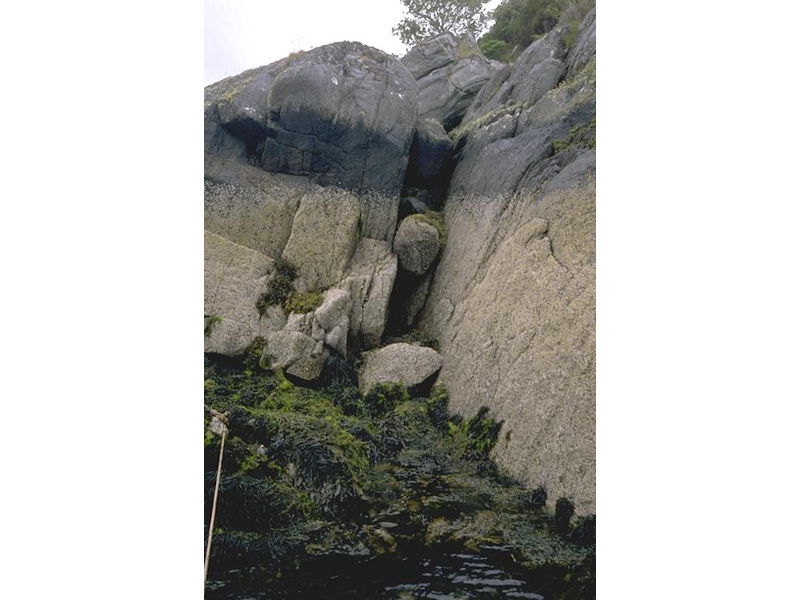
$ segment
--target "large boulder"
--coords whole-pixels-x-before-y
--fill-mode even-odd
[[[529,191],[509,197],[463,199],[461,207],[455,202],[447,206],[448,240],[421,317],[421,329],[438,339],[444,363],[438,380],[450,390],[451,408],[466,417],[473,416],[486,404],[496,420],[504,422],[494,456],[504,468],[533,487],[545,486],[551,502],[562,496],[572,499],[579,514],[595,513],[595,335],[594,330],[595,308],[595,211],[593,161],[583,160],[579,169],[565,172],[564,181],[545,184],[543,195]]]
[[[401,188],[414,128],[417,105],[417,83],[397,59],[379,50],[354,42],[340,42],[290,56],[275,63],[224,80],[205,88],[206,152],[257,165],[269,171],[309,176],[320,184],[376,191],[394,196]]]
[[[375,385],[386,383],[397,383],[409,388],[416,386],[424,382],[436,373],[442,367],[442,359],[438,352],[431,348],[401,343],[395,343],[366,354],[363,366],[359,375],[359,386],[363,394],[367,394]]]
[[[394,242],[394,250],[398,257],[400,267],[407,272],[419,275],[426,273],[437,257],[441,248],[441,241],[439,233],[435,226],[427,222],[424,217],[413,215],[404,219],[399,226]]]
[[[502,68],[501,63],[487,59],[481,52],[473,37],[468,34],[458,40],[451,33],[444,33],[429,39],[411,49],[401,60],[417,81],[419,88],[419,100],[418,113],[421,119],[436,119],[449,131],[459,124],[474,97],[490,78],[494,72]]]
[[[326,289],[341,280],[358,241],[358,229],[360,214],[358,198],[344,191],[331,188],[303,198],[294,217],[290,236],[283,251],[283,257],[296,267],[306,289]]]
[[[205,231],[205,283],[204,287],[205,339],[205,352],[234,356],[241,353],[259,337],[265,338],[271,333],[281,329],[287,321],[280,307],[271,307],[264,316],[260,315],[257,308],[257,301],[275,275],[275,262],[270,258],[258,252],[235,243],[211,232]]]

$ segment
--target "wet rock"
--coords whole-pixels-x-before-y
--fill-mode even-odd
[[[366,354],[363,367],[359,375],[359,386],[362,392],[366,394],[375,385],[385,383],[397,383],[409,388],[420,384],[437,372],[441,367],[441,357],[437,351],[430,348],[402,343],[396,343]]]
[[[261,318],[255,305],[275,273],[275,263],[271,258],[210,232],[205,231],[205,272],[204,299],[205,327],[205,351],[234,356],[245,350],[258,337],[263,337],[282,328],[285,322],[285,316],[279,307],[274,307]]]
[[[418,275],[425,274],[438,255],[441,248],[441,240],[438,230],[432,225],[413,215],[403,220],[398,228],[394,243],[394,250],[398,257],[400,267],[406,271]]]

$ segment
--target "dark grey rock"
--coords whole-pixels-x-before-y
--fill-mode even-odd
[[[419,101],[418,114],[422,119],[437,119],[447,130],[451,130],[459,124],[475,96],[496,71],[502,69],[502,64],[488,59],[482,55],[474,39],[469,34],[457,41],[450,32],[427,40],[412,49],[402,60],[419,84]]]
[[[567,28],[561,27],[555,29],[529,46],[514,63],[512,67],[498,71],[494,78],[488,83],[485,90],[477,96],[469,108],[464,119],[465,124],[508,105],[514,104],[526,106],[532,106],[550,90],[556,86],[566,72],[565,58],[567,50],[564,40]]]
[[[414,128],[417,105],[417,84],[399,60],[373,48],[355,42],[339,42],[294,55],[270,65],[249,71],[206,88],[206,152],[255,165],[269,171],[308,176],[319,184],[397,194],[401,188]]]
[[[567,78],[570,78],[576,74],[596,56],[596,9],[592,9],[583,20],[579,28],[577,38],[574,46],[569,52],[566,60],[567,66]]]
[[[422,184],[433,181],[452,154],[453,144],[440,122],[432,119],[420,119],[417,124],[413,142],[411,147],[407,177],[414,178]]]

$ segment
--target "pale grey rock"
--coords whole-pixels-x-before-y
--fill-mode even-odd
[[[396,343],[367,353],[364,358],[364,363],[359,376],[359,386],[363,394],[368,393],[375,385],[383,383],[398,383],[410,388],[422,383],[436,373],[442,367],[442,358],[435,349],[403,343]]]
[[[295,266],[307,289],[326,289],[341,280],[358,241],[358,228],[360,213],[358,198],[347,192],[331,188],[303,196],[293,221],[291,233],[283,253],[283,258]]]
[[[379,344],[387,321],[389,302],[397,271],[397,256],[392,253],[389,245],[383,241],[364,238],[360,243],[354,255],[347,275],[338,287],[349,292],[352,299],[351,311],[349,316],[351,336],[364,348],[369,348]]]
[[[485,404],[495,419],[505,422],[493,455],[505,469],[530,485],[546,487],[551,503],[561,496],[572,498],[579,515],[595,512],[594,246],[595,219],[594,182],[585,160],[583,179],[570,172],[563,178],[576,184],[566,189],[557,185],[538,197],[533,191],[491,198],[450,198],[445,213],[449,240],[436,271],[420,321],[422,330],[438,339],[444,362],[438,381],[448,386],[453,411],[470,418]]]
[[[301,199],[305,192],[303,188],[288,186],[276,183],[268,187],[244,187],[205,181],[205,198],[204,225],[206,229],[275,259],[281,256],[291,233],[293,220]]]
[[[337,288],[333,288],[325,292],[322,305],[314,313],[314,325],[323,331],[323,338],[326,344],[343,356],[347,356],[347,339],[349,328],[349,316],[352,305],[352,300],[349,291]]]
[[[323,343],[315,340],[301,331],[294,330],[288,327],[269,335],[262,356],[262,364],[269,369],[282,369],[289,374],[310,381],[317,379],[321,373],[324,364]]]
[[[235,243],[211,232],[205,231],[205,260],[204,311],[206,318],[205,352],[234,356],[241,353],[259,337],[265,337],[270,333],[281,329],[285,323],[285,317],[280,307],[272,307],[263,317],[259,316],[256,303],[274,274],[274,261],[265,255]]]
[[[404,219],[398,228],[394,243],[394,252],[398,255],[399,266],[404,270],[417,275],[425,274],[437,257],[441,248],[441,239],[436,228],[419,217],[412,215]]]

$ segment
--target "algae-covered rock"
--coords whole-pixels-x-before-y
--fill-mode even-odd
[[[365,354],[364,364],[359,375],[359,386],[362,393],[366,393],[377,384],[388,383],[398,383],[409,388],[420,384],[437,372],[441,368],[442,360],[440,354],[434,349],[402,343],[396,343]]]

